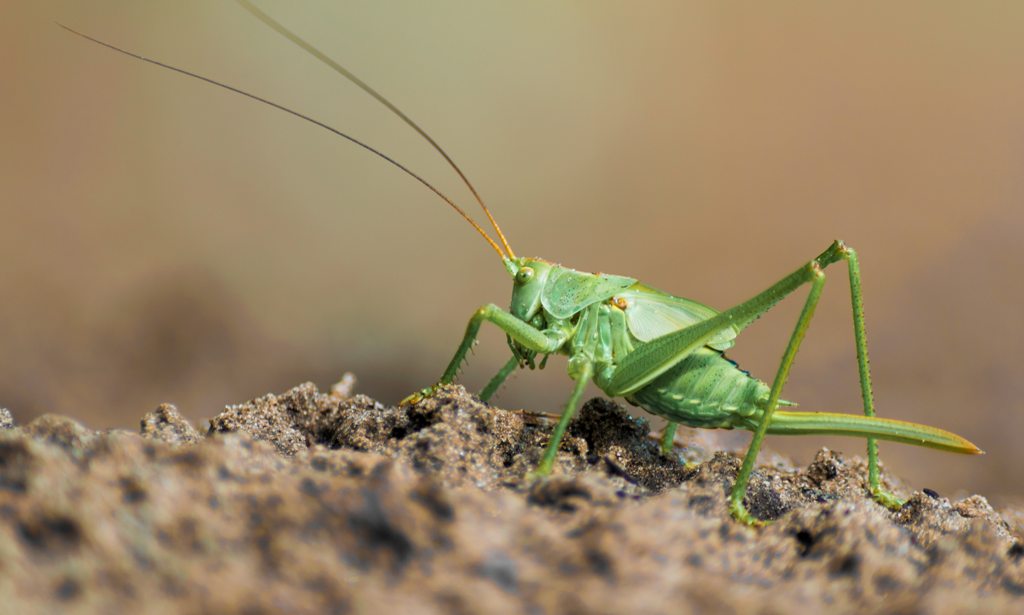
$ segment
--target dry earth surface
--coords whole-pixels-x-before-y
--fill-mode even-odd
[[[454,386],[410,408],[387,407],[351,391],[350,380],[323,394],[310,384],[227,408],[209,422],[204,436],[168,404],[143,417],[140,432],[90,430],[69,418],[47,415],[17,427],[5,411],[0,432],[0,610],[13,613],[98,612],[189,613],[520,613],[851,612],[880,611],[906,613],[1021,612],[1024,607],[1024,512],[994,510],[981,495],[953,501],[929,490],[915,491],[889,478],[892,489],[909,499],[900,511],[890,512],[865,497],[864,463],[823,448],[805,469],[768,452],[751,483],[748,508],[773,523],[764,529],[749,529],[730,520],[724,499],[740,463],[736,454],[716,451],[714,435],[687,431],[679,458],[661,456],[647,424],[607,400],[590,400],[571,424],[552,479],[531,483],[522,478],[536,464],[552,425],[547,416],[492,407]]]

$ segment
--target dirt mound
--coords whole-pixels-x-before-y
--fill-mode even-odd
[[[725,499],[740,462],[733,454],[689,451],[696,463],[662,455],[646,424],[605,399],[588,401],[569,429],[552,479],[531,484],[522,478],[538,461],[552,425],[547,416],[493,408],[453,386],[411,408],[392,408],[342,389],[324,395],[307,383],[279,396],[271,395],[225,409],[202,435],[168,404],[142,418],[140,433],[92,431],[67,418],[48,416],[0,432],[0,604],[11,612],[376,612],[431,613],[681,612],[898,611],[914,612],[1013,611],[1024,605],[1024,561],[1017,510],[997,514],[980,495],[956,501],[890,484],[909,502],[894,513],[865,498],[864,463],[822,449],[806,469],[770,455],[751,480],[748,509],[775,524],[755,531],[730,520]]]

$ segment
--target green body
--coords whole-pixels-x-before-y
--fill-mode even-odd
[[[123,54],[210,83],[298,117],[346,139],[389,162],[431,190],[457,212],[495,249],[515,281],[509,312],[491,304],[479,308],[471,318],[462,341],[437,384],[452,383],[485,320],[506,332],[513,356],[480,393],[486,401],[517,367],[534,366],[537,355],[563,354],[568,356],[568,371],[575,385],[533,476],[550,474],[563,436],[589,381],[593,380],[607,395],[622,397],[669,421],[661,444],[670,453],[677,423],[704,428],[748,429],[754,432],[729,498],[730,513],[745,524],[760,523],[744,509],[743,497],[765,434],[840,434],[867,438],[869,489],[877,501],[893,509],[902,503],[881,487],[876,438],[964,453],[982,452],[964,438],[937,428],[876,417],[869,371],[859,267],[855,252],[840,241],[754,297],[720,313],[704,305],[648,288],[633,278],[576,271],[540,259],[516,257],[480,196],[456,164],[426,132],[366,83],[247,1],[237,0],[248,12],[378,100],[427,140],[457,172],[482,207],[498,236],[497,242],[458,205],[417,174],[380,151],[320,121],[243,90],[105,43],[65,27],[71,32]],[[864,415],[779,411],[782,391],[821,294],[825,280],[824,268],[841,260],[848,264],[855,341]],[[739,332],[803,284],[811,287],[771,385],[751,377],[724,356]],[[436,390],[436,385],[409,396],[404,402],[412,403]]]
[[[613,385],[617,364],[637,347],[655,338],[714,316],[718,312],[697,302],[669,295],[626,277],[580,272],[537,259],[521,259],[517,266],[535,272],[530,276],[517,276],[509,311],[517,317],[566,341],[555,352],[569,356],[569,373],[574,377],[580,363],[592,363],[594,384],[613,397],[622,394]],[[627,401],[674,422],[702,428],[748,428],[769,397],[769,386],[739,368],[721,352],[732,346],[735,332],[729,329],[659,376],[652,382],[627,395]],[[534,353],[510,339],[510,346],[523,365],[533,364]]]
[[[554,351],[569,356],[569,376],[578,377],[581,365],[592,365],[592,381],[608,395],[625,397],[627,401],[671,422],[698,428],[743,429],[754,431],[763,417],[772,387],[741,369],[723,353],[733,345],[738,331],[736,327],[726,327],[686,356],[656,373],[652,369],[642,386],[624,390],[615,380],[618,365],[639,346],[718,315],[714,309],[689,299],[672,296],[627,277],[581,272],[534,258],[522,258],[513,263],[516,274],[510,309],[512,315],[547,334],[551,339],[564,341]],[[964,439],[942,430],[895,420],[840,413],[775,411],[766,433],[779,435],[830,434],[878,438],[965,453]],[[509,338],[509,343],[521,366],[533,365],[536,353]],[[780,399],[778,406],[795,405]],[[534,272],[526,276],[519,273],[525,270]]]
[[[770,386],[739,369],[719,352],[709,348],[703,348],[696,351],[667,372],[626,398],[630,402],[670,421],[697,428],[754,429],[769,397]],[[769,425],[769,433],[774,432]]]
[[[855,252],[838,240],[818,256],[748,300],[720,313],[697,302],[663,293],[627,277],[580,272],[534,258],[504,258],[505,267],[515,280],[509,312],[491,304],[479,308],[470,321],[462,341],[438,384],[452,383],[485,320],[507,333],[513,356],[480,394],[486,401],[516,367],[534,366],[538,355],[563,354],[568,356],[568,371],[575,384],[534,475],[540,477],[551,473],[560,443],[590,379],[609,396],[620,396],[669,421],[661,442],[666,454],[673,448],[675,428],[679,423],[702,428],[741,428],[755,432],[729,497],[731,514],[746,524],[762,523],[747,512],[742,501],[764,437],[768,434],[833,434],[865,437],[868,445],[868,485],[875,500],[888,507],[897,509],[903,502],[882,487],[878,461],[877,438],[973,455],[982,452],[965,438],[938,428],[875,416],[867,349],[859,266]],[[841,260],[848,264],[855,339],[864,415],[785,411],[777,407],[791,405],[780,397],[825,285],[824,268]],[[811,287],[771,385],[750,376],[723,355],[744,328],[804,284]],[[404,400],[412,403],[436,390],[436,384]]]

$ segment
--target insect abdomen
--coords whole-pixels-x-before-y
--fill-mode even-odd
[[[693,427],[706,428],[741,428],[749,426],[751,418],[760,413],[770,391],[767,384],[750,376],[715,350],[704,348],[692,354],[650,383],[630,396],[628,400],[659,416]]]

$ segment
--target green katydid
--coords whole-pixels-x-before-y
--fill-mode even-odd
[[[384,153],[324,123],[273,102],[209,78],[135,54],[64,27],[71,32],[129,56],[211,83],[284,111],[326,129],[383,158],[426,186],[462,216],[496,251],[513,282],[511,305],[507,311],[491,303],[474,312],[459,347],[436,385],[410,395],[401,403],[414,403],[434,393],[440,385],[452,383],[485,321],[506,332],[512,356],[479,394],[486,402],[516,368],[533,367],[539,354],[543,362],[552,354],[568,355],[568,373],[575,384],[533,476],[542,477],[551,473],[564,433],[578,406],[586,384],[591,380],[609,396],[621,398],[669,421],[660,441],[664,452],[671,453],[677,424],[703,428],[748,429],[754,434],[729,497],[730,513],[746,524],[762,523],[747,512],[742,501],[765,434],[837,434],[867,438],[869,487],[873,498],[890,509],[903,503],[882,487],[878,465],[877,438],[968,454],[982,452],[963,437],[934,427],[875,417],[868,359],[859,267],[855,251],[839,241],[753,298],[720,312],[697,302],[655,290],[630,277],[578,271],[537,258],[517,257],[476,189],[446,152],[420,127],[374,89],[246,0],[237,0],[248,12],[377,99],[431,144],[461,178],[483,210],[498,239],[494,239],[460,207],[423,178]],[[847,263],[864,415],[778,410],[778,406],[792,405],[780,396],[823,289],[826,267],[841,260]],[[753,377],[724,356],[742,330],[784,298],[807,283],[810,289],[771,386]]]

